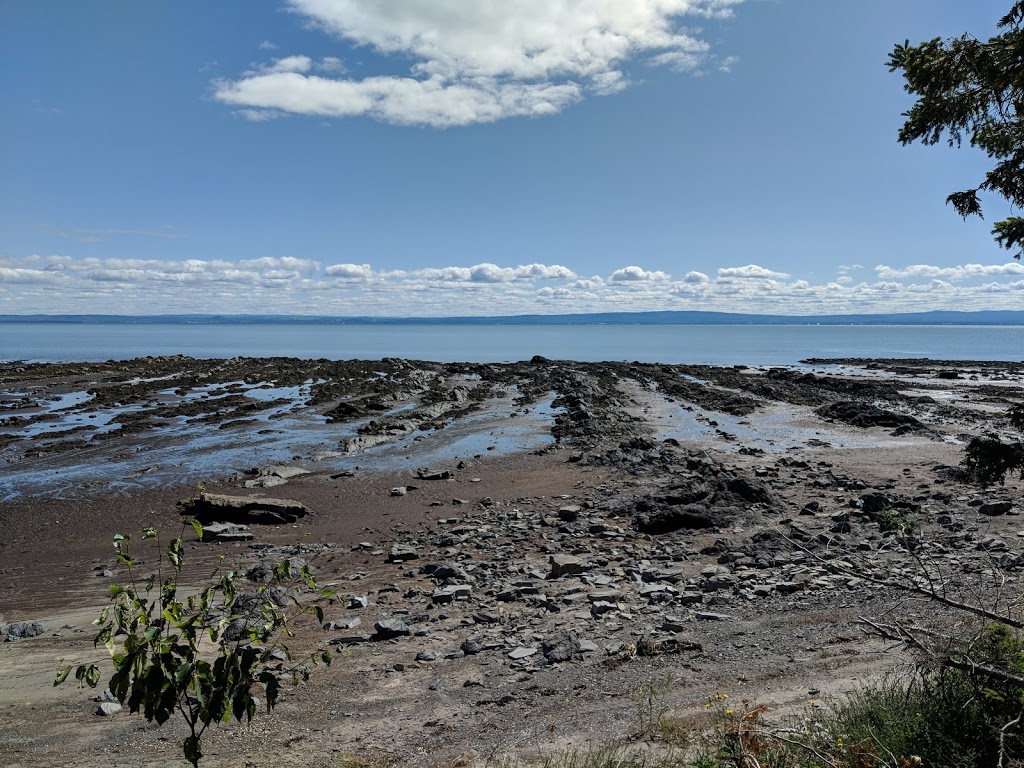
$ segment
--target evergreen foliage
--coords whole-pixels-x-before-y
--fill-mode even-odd
[[[904,145],[919,141],[927,145],[936,144],[945,136],[951,146],[959,147],[965,139],[973,146],[985,152],[996,163],[975,186],[950,194],[947,200],[962,217],[983,216],[979,192],[991,192],[1003,197],[1014,207],[1024,206],[1024,42],[1024,4],[1023,0],[1016,3],[998,23],[999,34],[984,42],[968,34],[948,40],[937,38],[911,46],[909,40],[894,47],[888,63],[890,71],[901,71],[905,79],[905,90],[918,100],[904,116],[906,120],[899,133],[899,139]],[[1024,217],[1011,216],[995,223],[992,232],[996,241],[1005,248],[1016,251],[1015,258],[1020,259],[1024,244]]]

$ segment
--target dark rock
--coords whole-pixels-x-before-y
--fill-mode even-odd
[[[417,476],[419,479],[428,480],[445,480],[450,479],[454,476],[450,470],[440,470],[425,468],[416,469]]]
[[[923,425],[914,417],[885,410],[864,401],[840,401],[817,408],[816,413],[822,417],[838,420],[860,428],[879,427],[887,427],[894,428],[902,426],[908,426],[918,429],[924,429]]]
[[[730,493],[749,503],[759,503],[772,504],[772,498],[764,484],[757,480],[743,477],[736,477],[726,481],[725,486],[726,490]]]
[[[15,622],[7,625],[7,640],[12,641],[39,636],[46,633],[48,629],[46,622],[42,620],[36,620],[24,622]]]
[[[569,505],[561,507],[557,510],[557,514],[560,520],[567,522],[575,522],[579,517],[581,507],[577,505]]]
[[[274,568],[268,563],[259,563],[244,574],[248,580],[256,582],[263,582],[271,580],[274,575]]]
[[[999,516],[1007,514],[1013,507],[1013,503],[1009,501],[1002,501],[998,502],[992,502],[983,504],[978,508],[978,512],[983,515],[990,516]]]
[[[874,515],[882,511],[890,506],[890,500],[885,494],[874,492],[872,493],[864,494],[860,497],[861,507],[866,514],[870,515]]]
[[[388,561],[394,563],[418,559],[419,555],[415,548],[410,546],[394,545],[391,549],[388,556]]]
[[[561,630],[544,639],[541,648],[542,652],[548,662],[554,663],[567,661],[581,653],[581,641],[577,634],[570,630]]]
[[[252,540],[255,536],[244,526],[233,523],[210,523],[203,526],[203,530],[202,541],[206,543],[215,542],[224,542],[245,541]]]
[[[684,529],[704,529],[725,527],[733,515],[720,509],[710,508],[693,504],[673,507],[667,506],[657,507],[649,504],[645,509],[638,505],[639,514],[634,518],[634,526],[641,532],[651,534],[662,534]]]
[[[186,499],[178,503],[180,512],[196,518],[202,525],[219,522],[245,524],[277,524],[292,523],[312,512],[303,503],[289,500],[269,498],[257,498],[204,493],[193,499]]]
[[[550,570],[546,578],[553,579],[571,575],[579,575],[591,569],[590,566],[574,556],[562,554],[557,554],[549,556]]]
[[[375,622],[374,626],[375,632],[371,639],[375,641],[389,640],[394,638],[411,636],[412,632],[408,625],[400,619],[392,617]]]

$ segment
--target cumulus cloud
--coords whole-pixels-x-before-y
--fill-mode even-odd
[[[535,264],[504,268],[491,263],[483,263],[470,267],[457,267],[431,268],[416,270],[404,274],[412,277],[426,280],[486,283],[501,283],[530,280],[571,279],[575,277],[574,273],[564,266]]]
[[[365,280],[370,279],[373,275],[373,271],[370,265],[366,264],[359,265],[353,264],[337,264],[328,266],[325,270],[325,274],[343,279],[356,280]]]
[[[340,74],[346,73],[347,69],[344,63],[340,58],[332,56],[326,56],[317,64],[317,68],[322,71],[331,73]]]
[[[662,281],[670,279],[669,275],[662,271],[649,271],[637,266],[630,266],[614,271],[609,278],[610,282],[637,282]]]
[[[719,278],[740,279],[767,280],[784,280],[791,276],[787,274],[773,271],[757,265],[752,264],[740,267],[721,268],[717,270]]]
[[[312,68],[313,64],[312,59],[303,55],[294,55],[275,60],[274,62],[263,70],[268,73],[300,73],[307,72]]]
[[[879,278],[856,283],[848,275],[822,284],[805,277],[792,278],[757,265],[688,272],[676,282],[664,272],[630,264],[606,276],[580,277],[567,266],[532,263],[506,267],[486,261],[475,265],[380,270],[367,263],[341,262],[326,265],[296,256],[241,259],[108,259],[34,255],[21,258],[0,255],[0,313],[113,313],[136,314],[183,313],[423,316],[598,312],[613,306],[620,312],[682,309],[777,314],[902,312],[938,309],[1018,309],[1024,306],[1024,273],[1016,263],[952,268],[927,265],[878,268]]]
[[[879,278],[886,279],[920,278],[927,277],[959,281],[970,278],[996,276],[1024,275],[1024,263],[1018,262],[1009,262],[1004,264],[989,265],[973,264],[943,268],[930,265],[917,264],[901,268],[893,268],[883,265],[876,266],[875,270]]]
[[[287,0],[291,10],[313,25],[351,45],[366,47],[383,56],[400,57],[414,62],[408,75],[373,75],[360,79],[341,79],[310,74],[314,62],[303,56],[288,56],[235,79],[215,82],[215,99],[243,109],[338,117],[363,115],[398,124],[426,124],[440,127],[488,122],[514,116],[552,114],[589,94],[604,95],[622,90],[629,82],[622,68],[633,59],[682,70],[695,70],[710,60],[709,45],[684,25],[688,18],[728,16],[741,0],[525,0],[513,3],[469,3],[459,0]],[[321,63],[320,70],[341,75],[340,60],[332,57]],[[718,67],[727,70],[736,60],[726,56]]]

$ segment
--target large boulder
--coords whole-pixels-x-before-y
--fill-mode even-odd
[[[914,417],[885,410],[864,401],[841,401],[828,404],[817,409],[816,413],[825,418],[834,419],[860,428],[881,427],[909,427],[913,429],[924,429],[924,425]]]
[[[732,516],[733,509],[709,507],[694,504],[688,505],[672,506],[641,501],[637,508],[638,513],[634,520],[634,526],[641,532],[655,535],[668,533],[680,530],[720,528],[728,524]]]
[[[567,661],[581,654],[581,640],[575,632],[570,630],[561,630],[543,639],[541,650],[546,660],[551,663],[555,663]]]
[[[44,620],[36,620],[35,621],[17,622],[7,625],[6,632],[8,642],[34,637],[44,634],[49,630]]]
[[[243,524],[284,524],[291,523],[311,513],[310,509],[300,502],[282,499],[235,496],[202,492],[197,498],[186,499],[177,504],[181,513],[194,517],[202,524],[221,522]]]

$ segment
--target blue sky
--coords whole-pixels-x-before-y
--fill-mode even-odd
[[[1024,266],[991,242],[988,228],[1006,209],[990,198],[985,221],[962,222],[944,203],[947,193],[977,184],[988,165],[974,150],[898,145],[895,136],[910,99],[884,64],[894,42],[993,31],[1009,0],[526,0],[496,4],[462,0],[284,0],[152,3],[3,0],[0,17],[0,313],[283,313],[349,315],[463,315],[683,309],[801,313],[1024,308]]]

